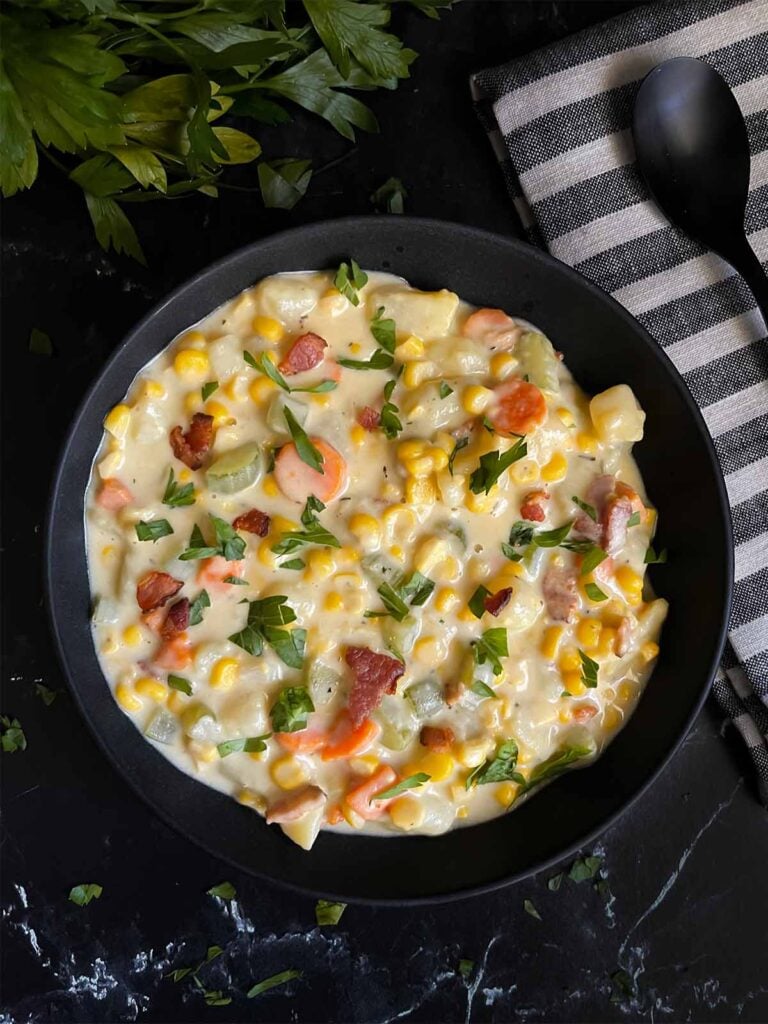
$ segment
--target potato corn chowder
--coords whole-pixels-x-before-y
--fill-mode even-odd
[[[643,434],[644,416],[630,388],[620,383],[588,401],[548,339],[531,325],[496,309],[473,309],[449,291],[421,292],[389,274],[365,273],[353,262],[334,273],[279,274],[242,293],[176,339],[136,377],[125,400],[109,412],[85,503],[95,645],[115,699],[148,740],[178,767],[259,812],[307,850],[322,829],[433,834],[501,815],[562,771],[592,762],[630,715],[653,665],[667,603],[651,598],[643,579],[656,521],[630,450]]]

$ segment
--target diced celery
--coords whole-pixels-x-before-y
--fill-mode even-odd
[[[393,585],[399,574],[400,570],[391,562],[378,553],[374,553],[366,556],[362,559],[361,564],[363,569],[369,577],[377,586],[384,582],[389,583]]]
[[[309,410],[306,404],[282,393],[276,395],[270,404],[266,418],[266,425],[277,434],[289,437],[290,433],[284,412],[287,407],[301,426],[305,426]]]
[[[409,702],[396,695],[385,695],[374,716],[383,729],[380,738],[381,743],[389,749],[399,751],[405,749],[414,738],[418,729],[418,721]]]
[[[552,392],[559,392],[558,373],[559,362],[552,344],[546,336],[537,332],[525,332],[516,344],[515,353],[520,362],[520,374],[527,376],[530,382],[543,389]]]
[[[263,473],[263,459],[260,444],[251,442],[224,453],[206,470],[206,483],[211,490],[223,494],[232,494],[241,491],[255,483]]]
[[[309,668],[307,684],[313,702],[316,707],[329,703],[335,695],[341,682],[341,674],[320,662],[314,661]]]
[[[92,615],[92,620],[95,625],[110,625],[119,622],[119,606],[115,600],[98,596],[95,598]]]
[[[461,523],[456,520],[442,520],[434,526],[436,531],[443,531],[452,535],[458,539],[462,550],[465,550],[467,545],[467,538],[465,530]]]
[[[424,679],[413,684],[405,691],[405,695],[411,703],[419,719],[423,721],[435,715],[445,707],[442,685],[435,676],[429,676]]]
[[[177,718],[165,709],[158,709],[152,717],[145,729],[145,734],[148,738],[164,744],[171,744],[179,731],[179,724]]]
[[[410,653],[419,634],[421,626],[421,620],[412,615],[407,615],[402,621],[398,621],[393,618],[389,617],[382,620],[382,634],[385,645],[396,657],[402,660]]]

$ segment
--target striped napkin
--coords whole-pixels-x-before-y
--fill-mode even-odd
[[[756,767],[761,797],[768,807],[768,346],[765,327],[748,288],[726,263],[670,226],[652,200],[634,165],[631,120],[634,98],[643,77],[660,62],[679,55],[698,57],[715,67],[731,86],[746,118],[752,154],[751,184],[746,220],[750,242],[765,267],[768,257],[768,0],[697,0],[690,2],[646,5],[499,67],[474,74],[471,84],[477,110],[500,162],[510,192],[530,240],[590,278],[632,312],[670,356],[702,410],[722,466],[731,503],[736,545],[734,607],[725,656],[713,688],[714,698],[743,736]]]

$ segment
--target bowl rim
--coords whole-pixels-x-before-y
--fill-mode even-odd
[[[663,348],[622,304],[572,267],[526,241],[470,225],[438,218],[372,214],[317,220],[276,232],[240,247],[201,268],[164,296],[128,331],[94,375],[66,429],[51,481],[44,526],[43,584],[45,608],[57,655],[71,695],[94,740],[114,770],[147,807],[177,834],[228,865],[279,889],[284,888],[301,895],[379,907],[422,906],[455,902],[495,892],[547,870],[569,858],[612,827],[637,802],[658,779],[684,741],[707,698],[725,646],[733,596],[734,574],[734,546],[731,515],[724,478],[712,439],[701,412],[682,377]],[[125,352],[165,308],[184,299],[185,295],[230,266],[235,266],[266,245],[285,242],[324,227],[357,229],[382,223],[408,224],[417,228],[448,230],[466,238],[507,245],[546,267],[554,267],[607,306],[643,341],[664,368],[702,439],[715,485],[726,543],[722,553],[724,593],[720,595],[722,614],[712,656],[696,698],[678,734],[663,757],[630,797],[601,821],[554,854],[530,867],[479,885],[422,896],[392,897],[349,896],[279,878],[249,866],[245,866],[203,838],[191,835],[133,777],[107,743],[78,688],[73,684],[69,661],[59,626],[54,598],[53,552],[56,523],[56,506],[74,437],[101,381]]]

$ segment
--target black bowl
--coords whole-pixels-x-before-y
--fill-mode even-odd
[[[584,845],[616,818],[656,778],[684,736],[707,693],[722,650],[730,602],[733,556],[729,512],[721,473],[703,419],[676,371],[659,346],[623,308],[571,269],[523,243],[454,224],[413,218],[375,217],[326,222],[286,232],[240,250],[201,272],[154,309],[118,347],[83,401],[65,443],[53,489],[47,535],[47,585],[51,617],[62,663],[81,711],[107,756],[132,786],[164,820],[201,846],[246,871],[308,892],[350,900],[401,903],[453,898],[491,890],[533,873]],[[364,268],[393,272],[426,289],[448,287],[476,305],[499,306],[536,323],[549,335],[583,388],[591,394],[622,381],[631,385],[647,414],[645,438],[635,451],[649,494],[660,513],[659,542],[670,550],[670,563],[652,569],[653,586],[671,603],[658,664],[632,719],[595,765],[563,777],[512,813],[490,822],[437,837],[368,838],[323,832],[310,853],[305,853],[251,811],[178,771],[142,737],[116,704],[100,670],[91,637],[83,519],[83,497],[106,410],[122,398],[135,374],[184,328],[262,277],[280,271],[334,267],[352,254]]]

